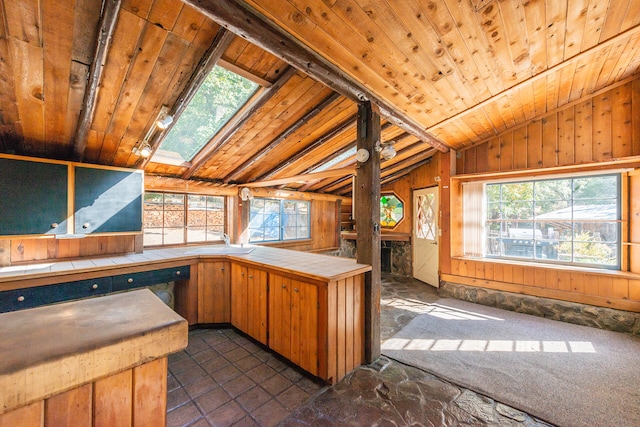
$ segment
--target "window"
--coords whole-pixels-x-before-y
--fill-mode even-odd
[[[603,175],[570,177],[529,181],[485,183],[471,183],[464,188],[464,239],[465,255],[517,259],[608,268],[620,268],[620,174]]]
[[[177,164],[192,160],[195,156],[238,111],[257,90],[258,84],[217,65],[208,75],[174,125],[164,139],[153,158],[154,162]]]
[[[404,217],[404,208],[402,200],[393,193],[382,195],[380,201],[380,225],[385,228],[394,228]]]
[[[256,198],[251,200],[250,211],[249,242],[281,241],[288,240],[306,239],[310,238],[310,203],[303,201],[294,201]]]
[[[145,193],[144,214],[144,246],[151,246],[214,241],[219,241],[225,229],[225,198],[220,196],[193,195],[164,193]]]

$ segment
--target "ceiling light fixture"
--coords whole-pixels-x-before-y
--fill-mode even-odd
[[[133,147],[132,152],[134,155],[147,158],[152,154],[152,148],[149,142],[153,133],[156,129],[160,129],[162,131],[166,130],[173,122],[173,116],[168,114],[169,110],[168,106],[162,106],[158,115],[142,141],[137,145]]]
[[[389,141],[389,142],[382,144],[379,142],[376,143],[375,150],[380,153],[383,160],[389,160],[393,159],[396,155],[396,151],[394,147],[393,148],[394,141]]]
[[[158,118],[155,123],[155,124],[158,128],[162,130],[166,130],[173,122],[173,116],[172,116],[168,114],[169,108],[165,106],[163,106],[160,111]]]

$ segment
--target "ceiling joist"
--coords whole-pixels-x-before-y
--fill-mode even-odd
[[[82,108],[78,121],[75,134],[74,156],[77,161],[82,161],[84,157],[87,145],[87,139],[94,116],[104,66],[113,36],[121,4],[121,0],[107,0],[104,4],[103,12],[100,18],[97,43],[93,60],[89,72],[89,76],[84,94]]]
[[[304,182],[332,177],[340,176],[340,177],[352,175],[356,173],[356,167],[348,167],[346,168],[336,169],[315,173],[299,175],[290,177],[244,184],[241,186],[250,188],[259,187],[269,187],[276,186],[293,182]]]

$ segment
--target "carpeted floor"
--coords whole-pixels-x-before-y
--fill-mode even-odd
[[[497,309],[452,299],[439,299],[426,313],[418,316],[392,338],[383,343],[382,354],[399,361],[425,370],[450,381],[491,397],[559,426],[640,426],[640,339],[624,334],[600,330]]]

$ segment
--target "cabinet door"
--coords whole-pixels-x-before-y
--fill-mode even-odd
[[[231,290],[231,322],[233,326],[246,333],[247,331],[247,282],[248,276],[247,271],[247,267],[236,263],[232,263]]]
[[[269,302],[269,347],[312,374],[318,375],[318,287],[312,284],[270,273]]]
[[[142,230],[142,210],[143,174],[139,171],[134,170],[130,171],[83,167],[75,167],[75,234],[85,234],[97,232],[138,232]]]
[[[318,371],[318,287],[302,281],[292,280],[291,305],[291,361],[312,374],[317,375]]]
[[[291,360],[291,294],[292,288],[291,283],[291,279],[275,274],[270,274],[269,301],[269,347],[286,358]]]
[[[232,303],[231,324],[263,344],[267,344],[267,290],[268,276],[266,271],[234,263],[232,267],[232,278],[231,295]]]
[[[198,268],[198,323],[227,323],[231,322],[231,285],[230,280],[231,274],[229,262],[225,261],[215,261],[213,262],[200,262]]]
[[[0,179],[3,184],[0,188],[0,235],[57,234],[67,234],[68,200],[68,165],[46,163],[0,158]]]
[[[248,275],[247,286],[247,328],[246,332],[251,336],[263,344],[267,344],[267,292],[268,276],[266,271],[254,268],[247,268]]]

